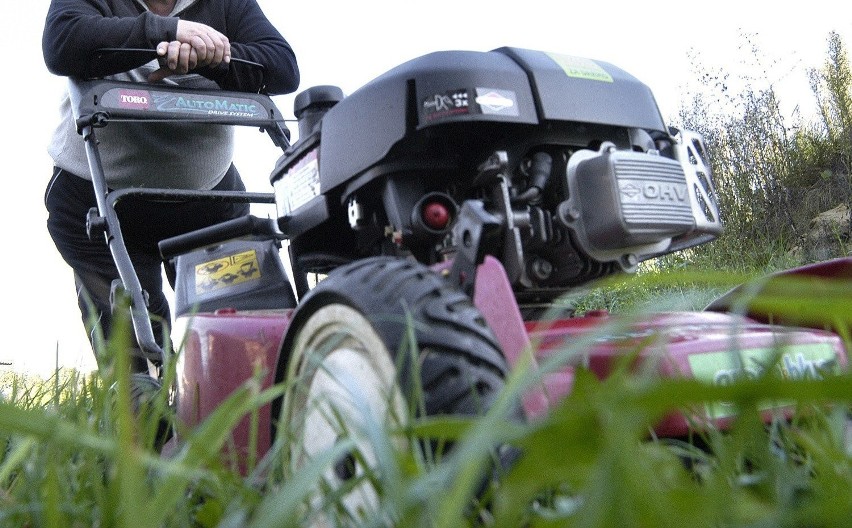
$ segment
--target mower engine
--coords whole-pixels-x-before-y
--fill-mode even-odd
[[[317,86],[298,94],[294,109],[299,121],[299,140],[280,158],[272,175],[281,230],[290,237],[292,265],[299,271],[324,273],[343,263],[374,255],[411,256],[429,265],[456,259],[464,251],[476,263],[489,253],[502,261],[520,304],[547,303],[570,288],[613,273],[634,271],[641,261],[712,240],[722,231],[706,147],[698,134],[667,128],[649,88],[622,70],[605,62],[509,47],[487,52],[447,51],[429,54],[398,66],[346,97],[334,86]]]

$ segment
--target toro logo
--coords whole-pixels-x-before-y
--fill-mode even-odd
[[[148,91],[142,90],[121,90],[119,93],[119,106],[123,108],[139,109],[146,110],[149,108],[150,95]]]

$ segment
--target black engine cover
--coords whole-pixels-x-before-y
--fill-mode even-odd
[[[477,137],[477,124],[490,125],[489,132],[497,124],[505,123],[508,129],[500,132],[511,136],[512,125],[537,125],[549,121],[561,121],[665,131],[664,123],[650,89],[625,71],[605,62],[526,49],[504,47],[488,52],[460,51],[441,51],[428,54],[402,64],[368,83],[332,107],[323,118],[321,129],[320,164],[321,192],[325,192],[357,176],[386,158],[392,150],[404,151],[408,142],[417,143],[428,133],[436,133],[434,127],[451,128],[454,123],[464,123],[468,142]]]

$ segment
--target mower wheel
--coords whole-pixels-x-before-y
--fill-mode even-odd
[[[287,469],[295,472],[323,453],[345,442],[344,454],[325,473],[325,484],[336,489],[345,488],[343,503],[348,511],[371,510],[376,500],[374,472],[380,472],[392,443],[407,441],[391,435],[387,431],[403,431],[412,416],[459,415],[474,416],[489,410],[503,386],[508,367],[496,339],[470,298],[427,267],[414,261],[389,257],[373,257],[337,268],[308,293],[295,310],[283,342],[277,372],[278,382],[286,379],[288,391],[273,413],[283,425],[273,429],[273,435],[283,435],[289,447]]]

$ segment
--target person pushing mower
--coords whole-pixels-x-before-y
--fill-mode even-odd
[[[68,77],[103,77],[114,80],[172,84],[187,87],[284,94],[296,91],[301,77],[293,48],[263,13],[256,0],[52,0],[46,18],[42,41],[45,64],[52,74]],[[109,190],[136,187],[202,190],[245,191],[245,186],[233,162],[234,136],[232,126],[194,123],[123,123],[104,128],[98,138]],[[48,212],[47,228],[60,254],[73,271],[79,305],[91,343],[95,344],[97,325],[107,338],[111,327],[110,288],[119,275],[107,245],[102,238],[87,236],[86,213],[96,205],[83,137],[77,131],[69,94],[65,93],[60,106],[61,117],[47,149],[55,166],[43,199]],[[248,214],[247,203],[160,201],[145,197],[129,197],[116,208],[127,247],[143,289],[148,295],[154,333],[160,347],[170,321],[170,307],[163,291],[161,259],[157,244],[160,240]],[[90,60],[97,51],[110,48],[156,49],[157,61],[143,55],[119,54],[94,64]],[[132,351],[132,372],[149,372],[149,363],[139,348]],[[264,70],[235,67],[231,56],[264,65]]]

